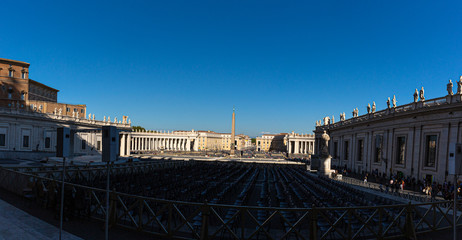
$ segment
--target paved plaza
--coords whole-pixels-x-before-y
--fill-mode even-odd
[[[59,237],[59,229],[54,226],[43,221],[13,206],[2,200],[0,200],[0,239],[35,239],[39,240],[58,239]],[[63,239],[73,240],[82,239],[63,231]]]

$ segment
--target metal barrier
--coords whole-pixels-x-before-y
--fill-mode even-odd
[[[418,233],[442,230],[452,228],[452,202],[446,201],[416,204],[408,204],[380,206],[318,208],[287,208],[257,207],[171,201],[127,194],[111,191],[110,196],[110,209],[105,208],[105,190],[75,184],[65,183],[65,214],[71,214],[83,217],[89,217],[103,221],[108,213],[111,227],[117,226],[150,233],[160,237],[183,239],[325,239],[353,239],[374,238],[379,239],[401,237],[414,237]],[[0,186],[21,195],[25,195],[24,191],[30,191],[35,201],[42,206],[53,209],[59,204],[60,186],[61,182],[54,179],[3,168],[0,171]],[[462,219],[460,214],[455,222],[462,227]]]

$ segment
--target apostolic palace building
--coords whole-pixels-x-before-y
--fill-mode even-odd
[[[457,84],[457,92],[453,94],[453,85],[451,81],[446,85],[448,95],[432,99],[425,99],[423,86],[419,92],[416,88],[414,95],[413,102],[400,106],[396,106],[396,97],[387,101],[387,109],[376,111],[375,104],[367,106],[366,114],[360,115],[357,107],[353,112],[353,117],[345,120],[345,114],[340,114],[340,122],[334,122],[328,116],[316,123],[316,149],[319,149],[320,138],[324,131],[330,136],[329,149],[332,159],[332,165],[341,168],[346,168],[358,173],[375,172],[388,176],[401,174],[405,177],[409,176],[416,179],[444,182],[448,177],[449,168],[448,161],[450,144],[461,143],[462,137],[462,78]]]

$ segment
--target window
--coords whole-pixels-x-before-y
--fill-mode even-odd
[[[21,92],[21,100],[25,100],[25,92]]]
[[[46,137],[45,140],[45,148],[50,148],[51,146],[51,138],[50,137]]]
[[[81,145],[81,149],[84,150],[86,149],[86,140],[82,140]]]
[[[398,137],[397,140],[396,160],[396,164],[404,164],[405,160],[406,141],[406,138],[403,136],[404,137]]]
[[[26,78],[26,73],[23,71],[21,76],[23,80],[24,79]]]
[[[425,165],[427,167],[435,167],[436,157],[437,136],[438,135],[427,135],[426,138],[426,146]]]
[[[362,161],[363,159],[364,146],[364,142],[361,138],[361,140],[358,140],[358,157],[357,159],[358,161]]]
[[[378,163],[381,162],[382,158],[382,149],[383,139],[382,135],[376,135],[375,140],[375,149],[374,162]]]
[[[5,147],[6,145],[6,135],[4,134],[0,134],[0,146]]]
[[[333,145],[334,149],[333,151],[334,153],[334,158],[338,158],[338,142],[334,142],[334,147]]]
[[[9,70],[9,77],[13,77],[14,75],[13,70]]]
[[[97,150],[100,151],[101,149],[101,141],[97,141]]]
[[[77,108],[74,108],[73,110],[74,112],[78,112]]]
[[[344,160],[348,160],[349,158],[349,143],[350,142],[346,141],[344,143]]]
[[[24,148],[28,148],[30,144],[29,143],[29,136],[28,135],[24,135],[23,138],[23,146]]]
[[[82,109],[79,111],[83,114],[84,113],[84,109]]]
[[[70,112],[70,108],[68,106],[66,109],[67,112]]]

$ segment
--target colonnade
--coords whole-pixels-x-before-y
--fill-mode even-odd
[[[191,139],[187,138],[162,137],[136,136],[131,137],[131,150],[136,152],[145,151],[167,150],[170,151],[191,151]]]
[[[287,150],[289,154],[314,154],[314,143],[315,143],[314,139],[312,140],[303,140],[293,139],[289,139],[288,142],[287,146],[288,148]]]

